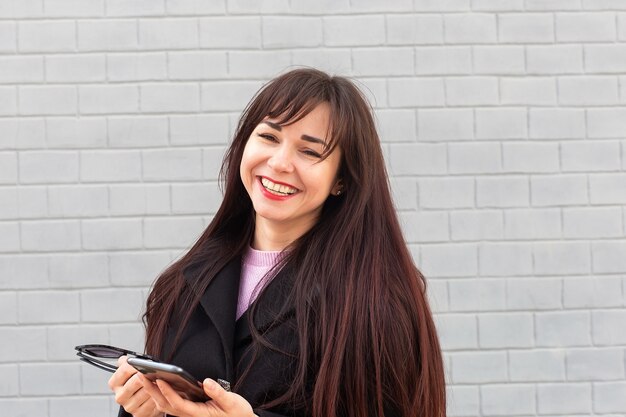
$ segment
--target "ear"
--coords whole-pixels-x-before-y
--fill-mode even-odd
[[[331,190],[331,194],[335,196],[337,196],[341,195],[344,191],[344,185],[342,180],[340,179],[336,181]]]

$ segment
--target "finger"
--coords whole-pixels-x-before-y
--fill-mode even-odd
[[[157,380],[156,383],[164,397],[166,398],[172,409],[176,415],[183,414],[194,415],[198,407],[198,403],[193,402],[182,398],[180,394],[176,391],[165,381],[161,380]]]
[[[123,356],[118,359],[118,368],[113,374],[109,380],[108,384],[111,390],[115,390],[116,387],[120,387],[124,385],[129,379],[133,375],[138,371],[131,366],[127,364],[126,360],[126,356]]]
[[[131,400],[133,396],[138,395],[138,392],[144,387],[139,379],[140,374],[136,373],[129,378],[123,385],[115,387],[114,391],[115,393],[115,400],[118,404],[123,405],[127,404]]]
[[[140,379],[143,387],[159,409],[161,411],[165,411],[168,409],[169,405],[168,401],[163,395],[159,387],[155,385],[155,383],[150,380],[142,375],[141,374]]]
[[[203,382],[203,388],[208,397],[212,399],[220,408],[226,411],[232,408],[233,404],[233,396],[229,394],[226,390],[215,381],[207,377]]]

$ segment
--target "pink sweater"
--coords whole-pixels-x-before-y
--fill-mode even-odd
[[[266,275],[270,270],[280,259],[281,251],[260,251],[249,247],[247,251],[242,258],[242,264],[237,311],[237,318],[238,320],[254,301],[263,287],[272,279],[274,274],[267,276]]]

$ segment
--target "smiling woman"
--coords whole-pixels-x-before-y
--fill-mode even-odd
[[[197,380],[204,380],[204,390],[211,400],[196,403],[183,398],[165,382],[151,383],[122,360],[110,383],[122,408],[119,415],[158,416],[164,413],[179,416],[305,416],[321,417],[406,416],[444,417],[445,413],[445,388],[441,351],[426,295],[425,279],[413,263],[394,211],[385,167],[371,109],[359,90],[348,80],[311,69],[295,69],[271,81],[258,92],[244,112],[221,169],[226,191],[218,213],[192,248],[158,278],[148,298],[145,320],[147,331],[146,352],[188,370]],[[232,382],[232,392],[226,392],[213,382],[216,377]]]

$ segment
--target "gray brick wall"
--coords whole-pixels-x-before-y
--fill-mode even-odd
[[[93,341],[141,349],[143,336],[139,318],[149,286],[157,274],[190,246],[219,206],[218,167],[242,107],[263,82],[294,65],[310,65],[355,78],[374,105],[397,206],[411,252],[426,276],[445,355],[449,395],[449,416],[610,416],[626,414],[626,0],[611,0],[1,0],[0,9],[0,408],[5,416],[112,416],[116,409],[106,386],[107,374],[77,362],[72,346]]]

